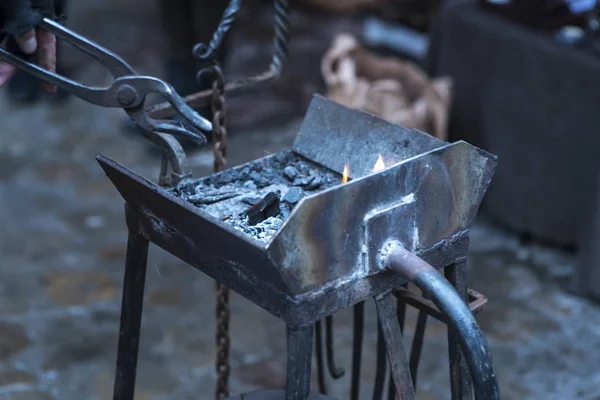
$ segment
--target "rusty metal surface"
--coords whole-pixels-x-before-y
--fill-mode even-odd
[[[464,142],[456,142],[397,164],[381,172],[349,182],[326,191],[303,199],[269,246],[270,257],[279,267],[290,293],[299,294],[329,285],[333,287],[346,280],[358,279],[376,272],[374,260],[385,239],[394,238],[413,250],[430,247],[439,242],[469,229],[491,179],[496,162],[494,157]],[[380,213],[393,213],[394,221],[401,225],[385,224],[381,218],[378,226],[369,222]]]
[[[295,400],[308,399],[310,395],[311,371],[314,325],[303,326],[301,327],[287,325],[287,364],[285,400]]]
[[[262,244],[231,228],[199,209],[168,193],[151,182],[133,173],[101,155],[98,159],[111,180],[128,203],[140,209],[149,221],[149,229],[161,234],[168,233],[172,236],[179,236],[191,245],[195,253],[208,253],[229,263],[240,265],[257,279],[264,283],[268,283],[281,290],[294,295],[304,294],[309,296],[311,291],[317,287],[319,281],[314,279],[312,288],[305,284],[303,291],[290,291],[288,272],[294,271],[281,269],[277,258],[272,257],[272,243],[267,253]],[[348,227],[348,246],[360,243],[362,231],[361,220],[355,217],[357,224],[353,227],[355,234]],[[295,212],[273,243],[276,243],[282,237],[294,236],[290,226],[298,228],[294,223],[294,218],[300,218],[302,213]],[[354,181],[317,196],[329,196],[339,190],[345,192],[344,199],[352,197],[353,185],[361,181]],[[452,237],[457,232],[451,232],[447,237],[441,237],[422,243],[420,247],[424,250]],[[336,241],[343,243],[347,239],[338,235],[326,239],[334,244],[333,250],[342,248],[336,245]],[[313,259],[310,254],[305,254],[310,263],[303,262],[298,265],[319,266],[319,259]],[[343,281],[336,279],[343,276],[343,273],[333,277],[337,286],[343,285]],[[358,257],[356,253],[349,252],[338,257]],[[321,284],[331,282],[323,271]],[[322,264],[321,268],[327,269],[337,267],[335,263],[331,265]],[[227,240],[234,241],[236,251],[232,251],[232,247],[226,243]],[[399,165],[383,172],[386,174],[403,165]],[[359,263],[353,262],[345,265],[356,267]],[[345,208],[337,211],[342,214],[349,210]],[[328,232],[315,232],[315,235],[323,235]],[[328,220],[320,220],[320,224],[325,224]],[[346,268],[349,273],[353,273],[352,268]],[[336,222],[335,226],[346,228]],[[298,211],[303,211],[304,207],[300,206]],[[340,267],[337,272],[344,272]]]
[[[396,308],[391,293],[386,293],[375,298],[377,310],[382,336],[385,340],[385,347],[387,352],[392,378],[394,382],[396,396],[398,400],[414,400],[416,397],[415,391],[409,370],[407,357],[403,341],[403,337],[396,313]]]
[[[500,399],[497,377],[488,344],[468,307],[462,297],[448,281],[432,266],[397,243],[391,243],[390,249],[381,253],[385,260],[382,264],[385,269],[404,276],[423,291],[423,295],[431,299],[442,312],[447,315],[448,325],[456,342],[461,348],[469,368],[476,399]],[[464,290],[466,296],[466,286]]]
[[[274,269],[264,250],[260,249],[259,244],[231,229],[198,209],[168,193],[151,182],[140,177],[106,157],[99,156],[98,160],[115,186],[128,203],[130,211],[127,221],[130,230],[139,234],[199,270],[215,279],[287,323],[300,325],[315,322],[342,309],[404,284],[407,280],[401,276],[382,273],[354,281],[341,282],[337,288],[321,288],[295,297],[286,292],[282,281],[276,279],[280,276],[273,273]],[[418,254],[430,263],[442,267],[465,259],[468,249],[468,237],[465,232],[447,240],[443,240],[428,248],[419,250]]]
[[[407,289],[403,288],[394,289],[394,295],[411,306],[421,311],[425,312],[430,316],[443,323],[447,323],[447,318],[437,307],[432,301],[414,293]],[[483,311],[488,300],[484,295],[472,289],[468,289],[468,305],[473,315],[476,315]]]
[[[343,308],[405,283],[405,278],[392,276],[378,270],[374,258],[386,239],[395,238],[417,254],[438,257],[434,265],[442,267],[465,258],[468,230],[491,178],[495,164],[494,157],[464,142],[444,144],[440,147],[406,160],[377,173],[357,179],[304,198],[296,207],[272,241],[266,245],[234,229],[200,209],[178,198],[106,157],[99,156],[98,160],[108,176],[135,213],[135,217],[129,218],[130,228],[279,317],[289,322],[313,322]],[[313,105],[309,114],[318,119],[334,118],[338,115]],[[345,109],[359,120],[365,119],[363,112]],[[408,130],[407,135],[421,138],[421,133]]]
[[[263,245],[217,220],[195,207],[163,191],[146,180],[103,158],[103,167],[111,165],[109,176],[125,199],[132,204],[137,204],[167,226],[180,232],[201,249],[248,268],[262,281],[268,282],[292,295],[307,293],[319,288],[339,285],[344,281],[368,276],[376,253],[387,239],[392,236],[412,249],[428,248],[469,228],[491,178],[495,164],[494,157],[464,142],[444,144],[439,148],[396,164],[381,172],[362,178],[303,199],[264,252]],[[313,105],[307,119],[337,118],[329,110]],[[344,109],[359,120],[365,119],[364,113],[354,110]],[[237,241],[236,252],[232,252],[227,240]],[[408,131],[409,136],[420,137],[420,132]]]
[[[370,174],[380,153],[388,166],[408,159],[444,145],[445,143],[423,132],[408,129],[396,124],[393,124],[366,112],[351,109],[315,94],[293,146],[294,151],[341,174],[346,163],[350,166],[349,177],[354,178],[363,177]]]

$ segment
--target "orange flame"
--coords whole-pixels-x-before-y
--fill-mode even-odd
[[[343,184],[347,182],[348,180],[349,172],[349,168],[348,164],[345,164],[344,167],[342,175],[342,179],[341,183]]]
[[[371,172],[377,172],[381,171],[385,169],[385,165],[382,157],[380,153],[379,156],[373,168],[373,171]]]

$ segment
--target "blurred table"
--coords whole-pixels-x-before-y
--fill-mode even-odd
[[[586,233],[593,210],[596,187],[596,175],[600,167],[600,58],[591,51],[569,48],[555,42],[553,38],[517,25],[479,8],[475,2],[463,2],[447,7],[441,12],[433,33],[429,57],[429,72],[433,75],[452,75],[455,95],[450,124],[451,140],[465,140],[499,156],[498,168],[484,203],[485,211],[503,225],[546,241],[568,245],[576,244],[582,231]]]

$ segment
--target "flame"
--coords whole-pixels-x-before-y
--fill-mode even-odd
[[[372,172],[377,172],[381,171],[385,169],[385,165],[382,157],[380,153],[379,156],[373,168]]]
[[[342,179],[341,183],[343,184],[347,182],[348,181],[349,169],[349,168],[348,164],[345,164],[344,167],[342,175]]]

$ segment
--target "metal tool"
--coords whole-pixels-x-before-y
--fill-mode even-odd
[[[169,148],[168,142],[162,134],[170,134],[187,138],[201,145],[207,144],[207,140],[202,131],[212,131],[212,124],[187,105],[176,92],[172,86],[159,79],[153,77],[138,75],[134,69],[119,56],[84,37],[52,20],[44,18],[38,27],[51,33],[89,55],[108,69],[116,80],[108,87],[95,87],[84,85],[53,72],[42,68],[17,56],[4,49],[0,49],[0,58],[40,79],[69,92],[87,102],[109,108],[122,108],[137,125],[141,134],[163,148]],[[172,107],[179,114],[190,123],[185,123],[169,120],[152,120],[143,108],[146,96],[151,93],[156,93],[162,96]]]
[[[378,377],[376,399],[381,399],[386,379],[385,362],[392,378],[392,394],[387,398],[414,399],[418,357],[424,344],[419,342],[411,353],[410,363],[403,342],[399,313],[393,301],[395,296],[405,298],[404,285],[410,282],[423,290],[425,300],[416,299],[420,309],[447,322],[452,392],[452,399],[499,399],[495,370],[486,342],[470,313],[478,306],[467,298],[466,265],[470,228],[494,172],[496,157],[464,142],[448,144],[421,132],[394,125],[361,111],[349,109],[319,96],[315,96],[291,151],[274,154],[196,181],[181,182],[183,186],[226,181],[246,182],[245,171],[282,171],[297,156],[314,166],[317,176],[335,175],[335,186],[325,186],[301,199],[281,226],[265,241],[196,206],[179,196],[176,189],[164,190],[102,155],[97,159],[125,200],[129,241],[126,260],[121,326],[114,399],[133,400],[148,245],[150,241],[281,319],[287,324],[287,375],[285,391],[250,394],[248,398],[309,400],[313,344],[316,324],[342,309],[356,305],[355,320],[363,328],[364,309],[357,305],[374,298],[377,307],[380,335]],[[357,394],[363,329],[355,329],[352,373],[353,393]],[[373,173],[373,165],[379,154],[385,160],[387,169]],[[350,182],[340,184],[345,163],[351,164]],[[341,373],[329,353],[328,360],[334,378]],[[224,206],[219,213],[236,212]],[[285,182],[279,180],[274,172],[269,181]],[[435,270],[444,270],[447,280]],[[324,357],[318,361],[323,371]]]

